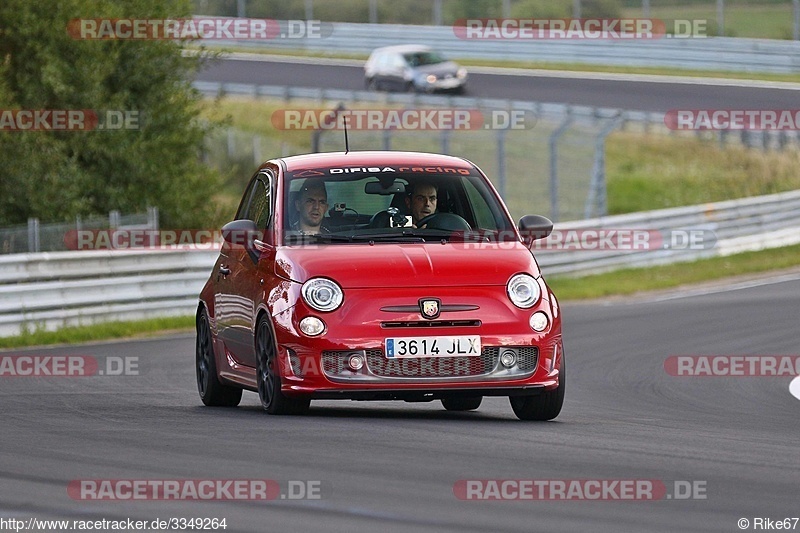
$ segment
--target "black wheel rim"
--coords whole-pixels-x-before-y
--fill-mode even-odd
[[[269,333],[268,326],[262,322],[259,327],[257,339],[258,361],[258,390],[261,401],[265,408],[270,407],[274,400],[276,389],[275,360]]]
[[[200,396],[204,397],[208,388],[208,384],[210,364],[210,357],[212,356],[210,334],[207,322],[204,316],[200,320],[198,326],[196,353],[197,383]]]

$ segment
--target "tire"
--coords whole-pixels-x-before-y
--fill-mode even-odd
[[[530,421],[545,421],[554,419],[559,415],[562,408],[565,392],[565,360],[563,354],[562,356],[559,377],[559,384],[557,388],[540,394],[535,396],[513,396],[509,398],[512,409],[517,417],[521,420]]]
[[[445,398],[441,400],[443,407],[448,411],[470,411],[478,409],[482,402],[483,396],[476,396],[474,397],[467,397]]]
[[[204,308],[198,317],[196,325],[196,373],[198,392],[203,403],[208,406],[235,407],[239,405],[243,392],[241,388],[224,385],[219,381],[215,355],[212,341],[207,312]]]
[[[310,400],[305,398],[290,398],[281,393],[281,378],[277,353],[271,329],[266,315],[259,320],[256,330],[256,338],[257,378],[258,393],[262,406],[267,413],[274,415],[293,415],[305,413],[309,408]]]

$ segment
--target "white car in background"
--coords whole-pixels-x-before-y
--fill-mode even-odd
[[[380,48],[374,50],[365,65],[365,86],[371,90],[379,90],[428,93],[437,91],[464,92],[468,74],[466,69],[447,59],[438,52],[427,46],[421,45],[399,45]]]

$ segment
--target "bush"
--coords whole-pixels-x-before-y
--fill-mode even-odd
[[[48,222],[72,219],[77,215],[105,214],[114,209],[124,212],[143,212],[148,205],[159,207],[164,226],[197,227],[208,223],[213,209],[207,200],[216,189],[217,177],[199,162],[198,153],[209,126],[197,120],[203,101],[190,82],[202,58],[182,56],[181,44],[171,41],[75,40],[66,32],[68,21],[78,18],[177,18],[189,15],[189,4],[179,0],[132,0],[121,2],[110,0],[61,0],[57,2],[32,2],[28,0],[4,0],[0,5],[0,100],[1,109],[54,110],[117,110],[139,114],[138,130],[0,132],[0,161],[4,178],[0,181],[0,225],[24,223],[29,216]]]

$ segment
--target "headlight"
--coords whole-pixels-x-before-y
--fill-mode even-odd
[[[437,76],[431,74],[426,77],[426,81],[431,84],[435,83],[437,80]]]
[[[532,329],[537,332],[542,332],[547,328],[549,321],[547,316],[543,311],[538,311],[532,315],[529,320],[529,324]]]
[[[331,280],[323,278],[312,278],[304,283],[301,290],[303,298],[310,307],[318,311],[325,312],[332,311],[338,308],[341,304],[343,300],[343,294],[342,290],[338,284]]]
[[[467,77],[467,70],[464,68],[462,67],[457,70],[457,76],[459,79],[463,79]]]
[[[525,309],[533,306],[540,300],[541,292],[539,285],[533,277],[527,274],[517,274],[510,279],[507,285],[507,292],[510,299],[515,306]]]
[[[310,316],[302,319],[299,324],[300,329],[305,335],[310,336],[316,336],[322,334],[325,330],[325,325],[323,321],[317,317]]]

